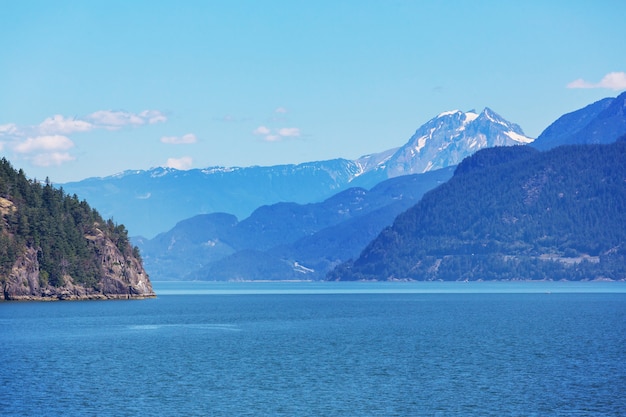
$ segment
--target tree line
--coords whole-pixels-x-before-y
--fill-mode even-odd
[[[123,253],[131,251],[138,256],[138,249],[130,247],[126,228],[122,225],[115,224],[111,219],[105,221],[97,211],[75,195],[68,196],[62,188],[55,188],[47,178],[43,183],[34,179],[28,179],[23,170],[15,170],[7,159],[0,159],[0,197],[13,204],[4,209],[0,222],[0,281],[7,277],[20,254],[28,247],[36,250],[40,270],[39,279],[42,286],[48,285],[59,286],[64,285],[64,276],[70,275],[75,283],[95,287],[102,274],[97,246],[86,237],[100,232],[113,241]]]

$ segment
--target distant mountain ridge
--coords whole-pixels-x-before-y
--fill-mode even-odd
[[[534,151],[531,147],[485,149],[466,159],[448,182],[427,194],[420,202],[396,218],[392,226],[383,230],[355,260],[344,263],[329,273],[328,280],[447,280],[538,279],[561,280],[626,279],[626,140],[619,140],[609,145],[577,145],[563,146],[544,152]]]
[[[605,98],[573,112],[563,115],[543,131],[531,146],[541,150],[547,150],[561,145],[572,144],[580,144],[611,143],[626,133],[626,91],[615,98]]]
[[[133,238],[134,243],[140,247],[146,267],[154,280],[192,279],[197,280],[322,279],[333,266],[354,256],[401,212],[417,202],[423,193],[451,178],[453,167],[421,174],[398,177],[384,181],[368,191],[362,188],[349,188],[321,202],[305,204],[281,203],[260,207],[239,223],[234,215],[219,213],[198,215],[180,222],[174,228],[151,239]]]
[[[132,235],[154,236],[173,227],[177,222],[198,214],[220,212],[230,213],[241,219],[246,218],[258,207],[279,202],[292,202],[303,204],[321,201],[349,187],[362,187],[368,189],[386,179],[414,173],[421,173],[457,164],[465,157],[484,147],[517,145],[532,142],[518,126],[505,120],[487,107],[482,113],[453,111],[441,113],[418,129],[404,146],[364,156],[355,160],[338,159],[267,167],[216,167],[183,171],[167,168],[129,171],[103,178],[91,178],[76,182],[61,184],[66,191],[87,200],[104,215],[125,223]]]

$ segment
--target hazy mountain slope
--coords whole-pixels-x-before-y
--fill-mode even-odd
[[[302,205],[291,203],[281,203],[260,207],[249,217],[240,222],[233,216],[223,214],[199,215],[181,222],[173,229],[150,240],[133,239],[141,247],[146,267],[154,279],[207,279],[206,275],[201,273],[185,276],[201,265],[209,265],[237,251],[254,250],[232,258],[235,264],[227,270],[241,268],[254,269],[258,258],[257,253],[266,253],[269,258],[271,248],[281,247],[284,251],[275,252],[280,261],[276,266],[281,269],[288,264],[294,265],[300,258],[289,249],[291,244],[298,241],[309,242],[302,245],[307,261],[318,262],[310,257],[318,253],[337,262],[348,258],[336,258],[336,253],[360,251],[384,226],[388,225],[399,212],[417,202],[423,193],[452,177],[453,167],[424,174],[399,177],[385,181],[369,191],[361,188],[354,188],[343,191],[322,202]],[[340,246],[331,244],[332,237],[324,238],[320,231],[329,231],[338,226],[337,232],[346,237],[352,234],[360,238],[356,248],[346,240]],[[248,262],[242,262],[247,253],[251,258]],[[364,219],[360,222],[351,223],[352,219]],[[247,276],[241,270],[238,276]],[[326,243],[317,239],[329,239]],[[328,267],[323,272],[319,277],[323,277]],[[270,264],[265,259],[262,264]]]
[[[542,150],[550,149],[560,145],[592,143],[610,143],[626,133],[626,92],[615,98],[605,98],[576,111],[563,115],[542,132],[540,136],[532,143],[533,147]]]
[[[146,268],[150,273],[153,280],[177,280],[208,263],[216,261],[229,255],[236,251],[231,242],[238,221],[235,216],[223,213],[211,213],[197,216],[181,221],[173,228],[149,240],[144,238],[133,238],[133,243],[140,248]]]
[[[361,189],[351,189],[341,193],[322,203],[312,204],[302,207],[309,218],[301,217],[302,224],[317,224],[317,231],[310,227],[307,232],[298,235],[285,231],[284,236],[273,240],[274,244],[270,245],[261,237],[255,239],[248,235],[248,243],[245,249],[214,263],[208,263],[206,267],[189,276],[188,279],[205,279],[209,280],[224,279],[322,279],[333,266],[359,253],[384,227],[389,225],[397,215],[417,202],[425,192],[451,178],[453,167],[422,174],[398,177],[383,182],[369,191]],[[295,230],[306,230],[298,226],[298,222],[288,221],[286,226]],[[280,222],[280,217],[266,216],[269,225]],[[262,223],[258,223],[259,236],[272,227],[265,227]],[[262,251],[258,249],[256,242],[266,242],[267,250]],[[268,234],[280,236],[275,229]],[[263,271],[268,275],[264,277],[258,271]]]
[[[464,162],[450,181],[425,195],[419,203],[401,215],[372,242],[355,261],[342,264],[329,274],[328,279],[347,280],[369,279],[460,280],[493,279],[626,279],[626,142],[620,141],[610,145],[589,145],[565,146],[541,153],[530,153],[522,148],[500,148],[481,151]],[[520,158],[502,157],[515,152],[523,152]]]
[[[179,221],[201,214],[217,212],[231,213],[239,218],[246,218],[259,206],[284,201],[303,203],[322,200],[346,187],[350,180],[360,169],[351,161],[338,159],[329,161],[268,167],[224,168],[195,169],[186,171],[161,168],[145,171],[130,171],[114,176],[102,178],[92,178],[77,182],[63,184],[64,189],[90,201],[105,215],[127,224],[131,234],[152,237],[159,233],[170,229]]]

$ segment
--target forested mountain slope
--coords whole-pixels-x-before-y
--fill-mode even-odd
[[[596,279],[626,280],[626,142],[622,139],[610,145],[582,145],[562,146],[546,152],[534,151],[527,147],[495,148],[480,151],[460,164],[451,180],[426,194],[418,204],[396,218],[393,226],[387,228],[363,251],[358,259],[342,264],[326,277],[333,280],[389,280],[398,279],[423,280],[564,279],[573,280]]]
[[[561,145],[574,144],[582,144],[611,143],[626,133],[626,91],[615,98],[605,98],[573,112],[563,115],[544,130],[531,146],[541,150],[547,150]]]
[[[36,181],[27,179],[23,171],[15,171],[4,157],[0,162],[0,299],[56,299],[123,298],[154,296],[150,281],[143,267],[138,251],[130,245],[125,227],[121,225],[116,225],[110,220],[106,221],[84,201],[66,195],[63,190],[54,188],[48,181],[43,185]]]

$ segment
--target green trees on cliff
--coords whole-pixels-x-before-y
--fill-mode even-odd
[[[28,179],[22,170],[16,171],[6,159],[2,158],[0,162],[0,229],[0,280],[7,276],[21,253],[27,248],[36,249],[40,270],[40,284],[63,285],[63,276],[70,275],[75,282],[88,286],[95,286],[101,273],[95,246],[85,237],[97,234],[96,227],[111,238],[123,252],[129,249],[127,232],[123,225],[115,225],[112,220],[104,221],[98,212],[76,196],[67,196],[63,190],[53,187],[47,178],[43,184],[35,180]]]

